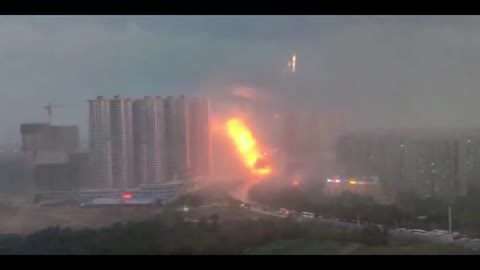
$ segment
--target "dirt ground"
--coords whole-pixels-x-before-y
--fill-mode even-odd
[[[0,234],[17,233],[22,234],[26,234],[52,226],[69,227],[75,229],[86,228],[84,227],[96,228],[110,225],[117,222],[126,221],[139,221],[147,219],[160,212],[161,208],[156,207],[150,208],[82,208],[76,206],[50,206],[35,204],[30,200],[26,198],[7,198],[3,195],[0,199]]]

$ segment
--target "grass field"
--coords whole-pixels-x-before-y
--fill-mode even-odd
[[[305,240],[301,238],[296,240],[283,240],[275,241],[265,245],[246,250],[244,254],[253,255],[467,255],[480,254],[480,253],[449,245],[440,245],[420,243],[416,244],[403,244],[371,247],[356,243],[326,242]]]

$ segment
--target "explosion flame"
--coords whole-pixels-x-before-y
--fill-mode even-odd
[[[246,167],[254,174],[260,176],[264,176],[268,175],[272,173],[272,168],[269,163],[261,153],[263,153],[259,148],[255,139],[249,127],[241,120],[237,118],[234,118],[227,121],[226,126],[227,133],[230,138],[233,142],[235,146],[237,151]]]

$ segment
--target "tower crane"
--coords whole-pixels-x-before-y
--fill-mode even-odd
[[[47,110],[48,118],[48,122],[51,126],[52,124],[52,118],[53,110],[54,108],[63,107],[60,105],[53,105],[49,103],[43,108]]]

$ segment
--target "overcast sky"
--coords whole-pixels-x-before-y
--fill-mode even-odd
[[[43,107],[48,102],[65,106],[54,111],[54,121],[63,124],[78,124],[86,135],[87,107],[85,99],[101,95],[143,96],[147,95],[188,94],[216,84],[225,86],[239,84],[262,88],[290,95],[295,101],[306,100],[317,103],[319,107],[342,110],[348,114],[349,124],[353,127],[440,126],[480,126],[480,52],[480,18],[461,16],[432,17],[428,16],[375,16],[146,16],[1,16],[0,21],[0,105],[1,141],[18,141],[20,122],[46,121],[46,114]],[[297,55],[298,63],[294,89],[287,88],[282,75],[293,50]]]

